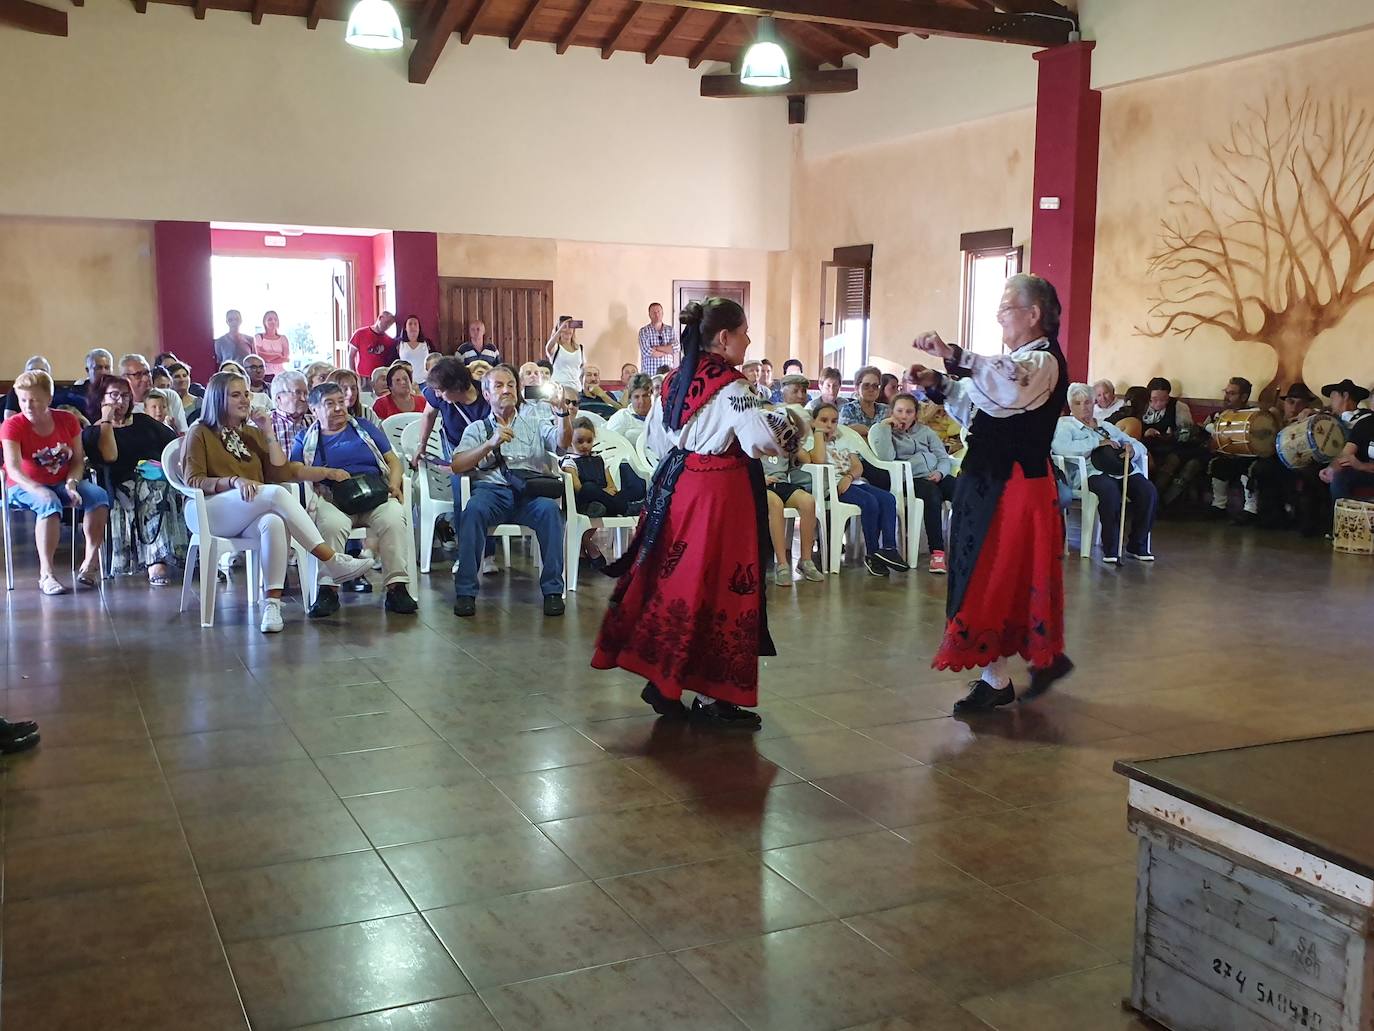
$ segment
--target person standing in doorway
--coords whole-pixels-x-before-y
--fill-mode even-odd
[[[639,330],[640,372],[652,376],[662,371],[675,367],[678,363],[678,351],[676,335],[673,327],[665,323],[663,306],[656,302],[649,306],[648,311],[650,322]]]
[[[397,360],[410,364],[413,383],[423,385],[427,374],[425,363],[427,357],[434,349],[432,343],[425,335],[417,316],[411,314],[405,321],[396,341]],[[378,367],[390,369],[390,364]]]
[[[274,376],[288,367],[290,360],[290,340],[280,332],[280,319],[277,312],[270,310],[263,315],[263,332],[253,337],[253,352],[263,359],[266,376]]]
[[[248,354],[253,353],[254,345],[253,338],[239,331],[242,321],[242,314],[237,310],[231,309],[224,314],[228,332],[214,341],[214,348],[217,365],[222,364],[227,361],[242,361]]]
[[[394,314],[384,310],[370,326],[360,328],[351,337],[347,365],[362,378],[368,380],[377,368],[388,367],[397,359],[397,341],[388,334],[396,321]]]

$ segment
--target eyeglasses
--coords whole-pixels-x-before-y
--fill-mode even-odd
[[[104,400],[111,401],[120,401],[128,399],[130,395],[121,391],[109,391],[104,394]]]
[[[135,379],[150,378],[152,373],[148,370],[140,370],[129,374],[128,378]]]

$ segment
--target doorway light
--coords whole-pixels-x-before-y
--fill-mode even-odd
[[[361,49],[381,51],[399,49],[404,42],[402,27],[397,12],[389,0],[359,0],[351,13],[347,26],[345,39],[348,44]]]
[[[741,83],[746,86],[771,87],[786,85],[791,81],[790,70],[787,56],[777,41],[775,22],[771,17],[759,18],[758,34],[755,41],[746,52],[740,76]]]

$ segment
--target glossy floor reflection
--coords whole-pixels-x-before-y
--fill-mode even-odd
[[[1366,634],[1374,562],[1290,537],[1172,524],[1157,533],[1160,563],[1115,570],[1068,558],[1069,642],[1079,673],[1046,699],[971,723],[946,716],[963,679],[928,670],[942,620],[944,582],[921,572],[877,582],[859,570],[769,595],[779,656],[765,662],[762,734],[733,738],[660,724],[647,714],[633,677],[589,670],[587,656],[610,586],[587,577],[562,620],[544,620],[526,568],[488,580],[476,620],[455,620],[444,574],[422,587],[419,619],[383,616],[376,598],[349,598],[340,617],[315,625],[288,606],[286,633],[264,638],[245,611],[242,580],[221,597],[217,627],[206,631],[176,612],[176,594],[122,581],[101,593],[41,598],[25,570],[5,612],[3,715],[42,721],[43,746],[3,764],[3,1023],[16,1029],[467,1029],[690,1028],[1091,1031],[1143,1027],[1119,1007],[1129,982],[1134,866],[1115,758],[1215,748],[1374,725]]]

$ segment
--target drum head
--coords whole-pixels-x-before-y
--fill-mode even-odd
[[[1339,420],[1327,413],[1320,413],[1310,417],[1307,423],[1307,439],[1316,461],[1320,464],[1325,465],[1335,458],[1344,447],[1346,440],[1344,429]]]
[[[1137,440],[1141,440],[1143,433],[1143,424],[1141,420],[1135,417],[1127,417],[1119,420],[1116,424],[1121,431],[1127,435]]]

